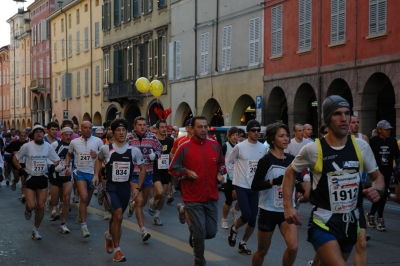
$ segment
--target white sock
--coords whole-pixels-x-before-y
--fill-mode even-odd
[[[84,223],[81,223],[81,228],[87,227],[87,226],[86,222],[82,222]]]
[[[141,227],[140,230],[142,233],[146,232],[146,228],[145,227]]]
[[[114,254],[119,250],[121,250],[120,247],[116,247],[115,249],[114,247]]]
[[[159,215],[161,211],[157,210],[156,211],[154,217],[159,217]]]
[[[108,231],[107,238],[108,239],[110,239],[111,241],[112,237],[111,235]]]

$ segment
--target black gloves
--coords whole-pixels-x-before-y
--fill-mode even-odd
[[[49,171],[49,173],[53,174],[55,171],[55,165],[53,164],[51,164],[48,169]]]
[[[278,177],[273,179],[272,181],[273,185],[281,185],[283,181],[283,177],[285,176],[282,175]]]
[[[23,176],[26,177],[28,175],[26,171],[22,168],[20,168],[18,172],[19,176]]]

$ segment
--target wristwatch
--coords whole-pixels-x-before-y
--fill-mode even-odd
[[[375,190],[378,192],[378,193],[380,197],[382,197],[384,193],[382,190],[378,189]]]
[[[137,187],[136,186],[137,191],[138,189],[140,193],[142,190],[141,188]]]

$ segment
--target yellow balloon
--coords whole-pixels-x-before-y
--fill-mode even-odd
[[[154,97],[158,98],[159,97],[160,97],[163,91],[163,84],[158,80],[153,80],[150,85],[150,91]]]
[[[149,81],[148,79],[144,77],[140,77],[139,80],[138,78],[135,84],[138,91],[144,93],[148,91],[149,91],[150,87],[151,86]]]

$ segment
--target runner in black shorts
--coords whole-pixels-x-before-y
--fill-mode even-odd
[[[19,133],[19,139],[16,140],[11,142],[5,149],[6,152],[12,154],[12,157],[6,157],[7,163],[8,163],[8,167],[11,167],[13,172],[14,177],[12,181],[11,188],[14,192],[16,189],[16,185],[19,181],[18,167],[17,167],[13,161],[13,157],[20,149],[22,145],[26,143],[26,131],[22,130]],[[21,190],[23,186],[23,180],[21,180]],[[20,163],[25,163],[23,162],[22,162]]]
[[[29,136],[33,141],[23,145],[13,159],[14,164],[19,168],[19,175],[24,177],[26,186],[24,192],[26,199],[25,219],[30,220],[32,215],[32,211],[35,210],[35,226],[32,232],[32,238],[38,240],[42,239],[39,233],[39,227],[44,215],[44,207],[47,195],[48,181],[47,176],[49,160],[53,163],[49,167],[50,171],[55,168],[54,163],[57,164],[61,160],[49,143],[44,142],[44,127],[38,125],[33,128],[32,132]],[[22,168],[20,162],[24,161],[26,159],[26,169]]]
[[[122,118],[117,118],[111,122],[111,129],[114,135],[115,142],[102,146],[95,161],[94,174],[92,183],[95,188],[99,183],[99,174],[102,168],[103,161],[106,166],[106,176],[107,182],[105,188],[105,197],[112,211],[112,215],[109,224],[109,230],[104,233],[106,242],[105,247],[107,253],[114,253],[114,262],[118,262],[127,261],[120,248],[120,240],[122,232],[121,226],[123,218],[123,214],[128,205],[131,193],[130,180],[133,173],[133,169],[135,164],[139,166],[140,170],[139,175],[138,188],[133,191],[132,196],[134,200],[139,193],[145,178],[146,172],[141,151],[126,141],[127,131],[128,125],[126,119]]]
[[[155,225],[162,226],[163,224],[160,219],[159,216],[164,204],[165,200],[165,193],[167,189],[168,185],[171,181],[171,177],[168,171],[169,164],[170,160],[170,153],[173,146],[174,140],[170,137],[166,137],[167,129],[167,122],[164,120],[160,120],[156,123],[157,133],[157,137],[162,146],[163,153],[159,159],[154,160],[153,171],[153,175],[154,197],[150,199],[149,207],[148,211],[151,216],[154,216],[154,220],[153,222]]]

